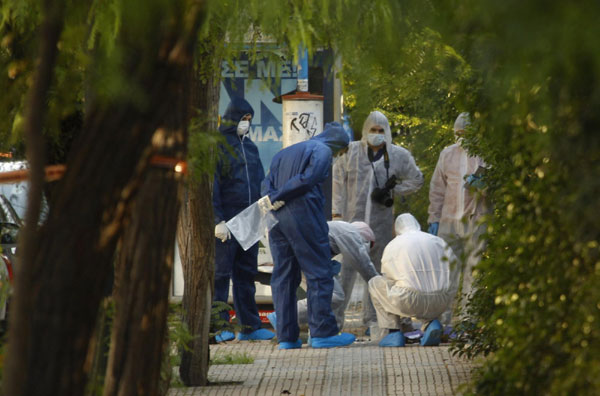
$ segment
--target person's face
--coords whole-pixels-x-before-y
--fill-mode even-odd
[[[371,133],[384,134],[385,132],[384,128],[380,125],[373,125],[370,129],[369,133]]]
[[[241,119],[240,121],[250,121],[250,123],[252,119],[252,115],[248,113],[249,114],[244,115]]]
[[[383,126],[377,124],[372,126],[369,130],[368,134],[367,141],[370,147],[377,150],[382,147],[385,143],[385,130]]]

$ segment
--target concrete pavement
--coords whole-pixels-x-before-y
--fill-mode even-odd
[[[448,344],[437,347],[422,347],[417,344],[410,344],[403,348],[381,348],[359,338],[354,344],[348,347],[328,349],[313,349],[305,345],[301,349],[279,351],[274,341],[234,341],[221,345],[211,345],[211,354],[246,354],[254,359],[253,364],[211,365],[209,372],[210,386],[191,388],[172,388],[167,396],[234,395],[297,395],[453,395],[460,394],[461,385],[470,380],[470,373],[474,365],[470,361],[452,356],[448,351]]]

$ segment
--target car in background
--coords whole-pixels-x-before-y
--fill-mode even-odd
[[[17,259],[17,245],[18,235],[22,225],[22,221],[7,197],[0,193],[0,246],[2,250],[0,257],[0,321],[6,321],[14,273],[14,269]]]

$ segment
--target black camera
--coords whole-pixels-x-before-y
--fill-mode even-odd
[[[377,187],[372,191],[371,196],[372,200],[387,207],[391,207],[393,204],[393,199],[392,190],[397,184],[395,175],[391,175],[393,176],[389,177],[385,184],[382,188]]]

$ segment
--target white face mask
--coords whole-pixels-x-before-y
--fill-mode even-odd
[[[250,121],[246,120],[243,120],[239,122],[237,128],[237,133],[239,136],[243,136],[244,135],[248,132],[250,124]]]
[[[368,143],[372,146],[379,146],[385,142],[385,136],[384,134],[376,133],[368,133],[367,138]]]

